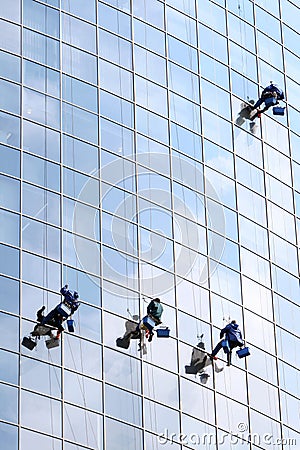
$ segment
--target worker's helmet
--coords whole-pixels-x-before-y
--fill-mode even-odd
[[[79,294],[75,291],[74,292],[74,297],[75,299],[79,298]]]

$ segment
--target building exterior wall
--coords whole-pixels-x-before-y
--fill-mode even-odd
[[[1,0],[0,5],[0,357],[0,445],[3,450],[115,450],[120,448],[133,450],[234,449],[300,449],[299,316],[300,132],[299,111],[300,73],[299,44],[300,3],[296,0],[153,0]],[[184,369],[201,334],[208,350],[218,342],[220,330],[231,319],[237,319],[252,353],[246,360],[233,357],[233,365],[220,373],[212,373],[204,386],[197,377],[186,375]],[[21,346],[21,339],[33,329],[36,311],[44,304],[48,311],[60,301],[59,288],[66,283],[80,293],[81,305],[75,317],[76,333],[64,333],[61,347],[48,351],[42,338],[32,352]],[[144,316],[149,298],[160,296],[164,308],[163,321],[172,331],[169,339],[154,338],[145,356],[139,353],[135,341],[127,351],[116,347],[115,340],[124,333],[126,320],[132,315]],[[234,123],[244,100],[256,99],[271,79],[286,91],[286,116],[273,116],[270,110],[258,120],[257,134],[251,134],[248,120],[241,128]]]

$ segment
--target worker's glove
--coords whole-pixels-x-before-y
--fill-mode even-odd
[[[67,283],[64,287],[67,289],[68,289],[68,285]]]

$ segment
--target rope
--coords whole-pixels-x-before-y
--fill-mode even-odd
[[[69,415],[66,409],[65,410],[65,411],[69,424],[74,441],[75,442],[76,442],[76,438],[73,427],[72,426]],[[54,371],[55,376],[59,386],[61,383],[57,375],[56,371]],[[51,355],[50,350],[48,350],[48,357],[50,360],[53,365],[53,363]],[[78,450],[78,445],[75,444]],[[50,406],[51,408],[51,404],[50,402]],[[52,438],[53,440],[53,435]]]
[[[83,365],[82,348],[82,342],[80,338],[79,342],[80,354],[80,364],[81,372],[84,373]],[[83,397],[84,407],[87,408],[85,397],[85,389],[84,378],[82,378],[82,393]],[[89,445],[88,433],[87,418],[87,412],[85,409],[85,426],[86,432],[87,444]],[[79,308],[78,310],[78,322],[79,334],[81,335],[80,317]],[[79,383],[79,379],[78,377],[78,381]]]
[[[82,385],[81,387],[80,376],[77,372],[76,373],[75,371],[78,382],[81,394],[82,394],[84,405],[84,407],[87,408],[87,405],[85,396],[84,383],[84,379],[82,379]],[[95,443],[97,443],[97,439],[96,434],[94,430],[93,425],[89,416],[87,413],[87,410],[85,409],[85,420],[87,420],[88,419],[92,432],[93,436],[95,440]],[[76,371],[76,363],[72,349],[69,340],[67,340],[72,360],[75,369]],[[88,441],[88,436],[87,438],[87,443]],[[82,375],[81,375],[82,378],[84,376]],[[82,368],[82,372],[83,374],[83,370]]]
[[[51,434],[52,440],[51,438],[52,446],[52,450],[55,450],[54,439],[54,428],[53,413],[52,398],[49,399],[50,403],[50,407],[51,423]],[[51,367],[49,363],[48,366],[49,383],[50,391],[50,397],[52,397],[52,392],[51,373]],[[50,352],[48,349],[48,356]]]

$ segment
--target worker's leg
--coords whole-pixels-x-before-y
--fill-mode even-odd
[[[215,355],[221,350],[222,346],[222,341],[220,341],[212,352],[211,355],[211,357],[217,356]]]
[[[263,102],[264,104],[264,98],[259,98],[255,104],[253,105],[253,109],[255,109],[259,107]]]

